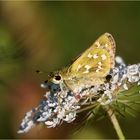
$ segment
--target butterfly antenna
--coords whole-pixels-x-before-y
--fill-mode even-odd
[[[38,74],[40,74],[45,73],[39,70],[36,70],[37,75]]]

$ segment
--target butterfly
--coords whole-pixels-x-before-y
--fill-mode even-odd
[[[114,67],[115,63],[115,53],[116,47],[114,39],[111,34],[107,33],[105,33],[99,37],[91,46],[87,49],[71,64],[61,70],[51,73],[48,78],[48,81],[50,81],[56,84],[65,83],[67,87],[73,91],[77,91],[80,88],[87,88],[91,86],[103,84],[105,80],[105,77],[109,74],[110,70]]]

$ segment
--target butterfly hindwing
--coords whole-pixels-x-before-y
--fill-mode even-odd
[[[110,69],[114,67],[115,47],[115,42],[111,34],[107,33],[105,33],[96,40],[77,60],[73,61],[75,62],[69,67],[68,71],[71,76],[73,75],[74,76],[78,78],[82,77],[85,75],[88,77],[92,76],[97,77],[103,77],[107,75],[110,70]]]

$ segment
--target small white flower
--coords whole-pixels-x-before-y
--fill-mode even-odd
[[[116,63],[120,64],[124,64],[124,60],[121,58],[123,57],[117,56],[115,58]]]
[[[59,111],[57,115],[58,118],[61,119],[65,116],[66,112],[65,114],[65,109],[61,108],[60,110],[59,108]]]
[[[20,133],[25,133],[29,131],[34,125],[33,121],[32,120],[28,122],[25,128],[23,125],[23,129],[21,129],[17,132]]]
[[[127,73],[131,75],[134,75],[138,73],[138,69],[139,69],[138,65],[134,64],[135,65],[131,65],[127,67]]]
[[[136,76],[128,76],[128,81],[132,83],[138,82],[140,79],[140,77]]]
[[[76,112],[70,112],[70,113],[66,115],[66,116],[63,120],[69,123],[70,123],[75,120],[76,114]]]
[[[56,103],[49,103],[48,106],[51,107],[55,107],[56,105]]]
[[[48,126],[52,126],[53,125],[53,121],[47,121],[44,123]]]

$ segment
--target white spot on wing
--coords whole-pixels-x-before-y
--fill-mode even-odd
[[[85,69],[87,69],[82,73],[89,73],[89,69],[92,67],[88,65],[85,65]]]
[[[97,69],[96,72],[99,72],[99,69]]]
[[[101,55],[102,59],[102,60],[106,60],[107,58],[107,57],[105,54]]]
[[[108,47],[108,44],[105,44],[105,47]]]
[[[81,66],[79,63],[78,68],[78,69],[82,67]]]
[[[89,73],[89,71],[87,70],[82,73]]]
[[[101,69],[103,68],[100,66],[98,66],[99,71]]]
[[[87,57],[90,58],[92,58],[92,55],[89,53]]]
[[[93,56],[94,59],[98,58],[98,56],[99,55],[95,54]]]
[[[77,68],[77,70],[78,72],[81,67],[81,64],[79,64]]]
[[[103,64],[101,62],[97,62],[99,63],[97,64],[101,66]]]
[[[85,68],[88,70],[92,67],[88,65],[85,65]]]
[[[95,41],[95,45],[97,46],[98,49],[100,47],[100,43],[98,41],[96,43]]]

